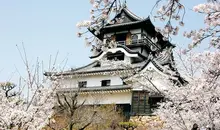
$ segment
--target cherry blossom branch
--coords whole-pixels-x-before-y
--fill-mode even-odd
[[[156,28],[156,31],[160,32],[165,36],[164,39],[166,40],[171,39],[171,34],[173,35],[177,35],[179,30],[179,28],[178,26],[174,27],[172,24],[172,23],[181,19],[182,19],[179,23],[180,26],[184,26],[183,20],[185,15],[185,9],[184,5],[183,5],[178,1],[180,0],[170,0],[165,4],[164,4],[158,9],[157,14],[158,15],[154,15],[154,18],[162,21],[166,21],[166,25],[162,29],[160,28]],[[162,3],[162,0],[158,0],[154,6],[151,12],[152,15],[152,11],[156,8],[155,7],[159,5],[159,3]],[[182,13],[182,14],[179,13],[183,12]],[[169,20],[166,20],[167,19]],[[172,20],[173,19],[175,20]]]

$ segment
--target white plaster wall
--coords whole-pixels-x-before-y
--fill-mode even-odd
[[[101,81],[104,80],[111,80],[110,86],[111,85],[123,85],[123,82],[121,78],[117,76],[89,76],[85,77],[77,78],[72,78],[64,79],[60,81],[63,86],[63,87],[67,88],[78,87],[78,82],[81,81],[87,81],[87,87],[97,87],[101,86]]]
[[[125,63],[130,63],[131,62],[130,57],[129,57],[125,55],[124,60]]]
[[[141,51],[141,47],[135,47],[137,48],[132,48],[133,51],[136,51],[144,55],[144,56],[148,56],[148,53],[144,48],[142,52]]]
[[[113,94],[109,93],[94,94],[83,95],[79,95],[78,100],[78,102],[79,104],[84,102],[85,101],[84,105],[85,104],[86,105],[103,104],[131,104],[132,93],[130,92],[121,92],[119,93],[111,93]]]

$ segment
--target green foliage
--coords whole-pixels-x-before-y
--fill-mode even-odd
[[[137,124],[133,122],[120,122],[119,125],[123,128],[127,130],[130,129],[134,130],[133,129],[137,128]]]

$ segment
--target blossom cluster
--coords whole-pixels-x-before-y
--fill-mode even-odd
[[[89,21],[83,21],[76,24],[78,25],[76,25],[78,28],[83,27],[89,27],[90,26],[92,22],[88,20]]]
[[[80,37],[84,35],[85,37],[85,41],[86,45],[91,47],[91,51],[94,52],[103,48],[105,48],[105,44],[104,46],[98,39],[93,36],[85,36],[84,34],[88,32],[87,29],[92,32],[96,36],[100,34],[100,30],[104,25],[108,23],[121,22],[121,19],[117,19],[117,21],[111,21],[110,19],[112,15],[112,13],[116,13],[120,8],[121,7],[118,1],[119,0],[91,0],[89,1],[92,6],[90,10],[90,20],[89,20],[78,22],[76,26],[80,29],[84,27],[86,30],[87,31],[82,31],[77,33],[77,36]]]
[[[206,14],[204,22],[208,25],[206,26],[219,26],[220,24],[220,3],[214,2],[215,3],[210,3],[200,4],[194,7],[193,10],[196,12],[202,13]]]
[[[219,36],[220,30],[220,26],[219,28],[220,22],[220,4],[218,0],[214,0],[203,4],[201,4],[194,6],[193,11],[205,15],[204,20],[205,27],[197,30],[192,30],[184,33],[183,35],[187,38],[193,39],[192,40],[191,44],[188,45],[188,49],[190,50],[195,47],[199,44],[205,39],[209,38],[210,39],[209,46],[212,47],[216,48],[220,48],[220,34]],[[183,23],[185,13],[185,9],[183,5],[180,2],[180,0],[170,0],[166,2],[168,3],[163,3],[161,7],[157,10],[157,15],[153,16],[157,19],[161,20],[162,22],[166,22],[165,26],[162,28],[156,28],[156,31],[161,32],[166,38],[164,39],[168,39],[171,35],[178,35],[179,29],[180,26],[184,26],[184,21]],[[179,25],[175,26],[174,27],[175,22],[179,22]],[[162,3],[161,1],[158,1],[157,4]]]
[[[162,5],[157,11],[155,16],[154,17],[155,19],[159,19],[161,21],[166,23],[164,27],[165,28],[157,28],[156,31],[160,32],[164,35],[166,40],[168,40],[170,37],[170,35],[178,35],[179,30],[179,26],[184,26],[183,17],[184,19],[185,10],[184,6],[181,4],[179,0],[168,0],[167,3],[162,4]],[[179,25],[175,26],[173,25],[172,20],[177,21],[178,21]],[[159,1],[155,4],[159,4],[160,1]]]
[[[220,108],[220,78],[219,80],[220,72],[220,61],[219,56],[220,58],[220,52],[216,51],[217,52],[207,52],[200,54],[196,55],[196,57],[192,58],[192,62],[196,63],[198,62],[203,64],[200,69],[202,70],[199,77],[194,78],[190,81],[189,81],[188,85],[180,87],[175,85],[168,90],[165,94],[166,102],[160,103],[160,107],[156,110],[155,114],[159,115],[166,123],[164,129],[173,129],[178,130],[187,129],[191,129],[194,123],[198,124],[201,127],[209,126],[209,128],[216,129],[220,128],[219,123],[220,125],[220,116],[219,112]]]
[[[217,2],[215,2],[200,4],[194,7],[193,10],[196,12],[201,13],[205,15],[204,22],[206,26],[207,27],[202,28],[198,30],[193,30],[189,32],[186,33],[185,31],[184,35],[185,37],[190,38],[192,39],[192,43],[189,47],[189,49],[191,49],[202,42],[205,39],[210,38],[210,45],[208,46],[216,48],[220,48],[220,3],[216,1]]]
[[[55,95],[55,90],[58,84],[54,84],[53,86],[47,87],[42,86],[36,89],[32,89],[31,91],[34,92],[32,98],[31,96],[31,100],[28,100],[25,98],[20,94],[19,93],[11,97],[6,97],[5,95],[5,91],[2,89],[0,89],[0,129],[6,129],[6,130],[10,129],[14,130],[18,129],[37,130],[39,130],[46,126],[49,121],[50,117],[54,114],[53,108],[55,104],[54,93]]]

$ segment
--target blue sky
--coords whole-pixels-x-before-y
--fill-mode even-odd
[[[16,83],[19,76],[17,69],[21,75],[25,75],[25,69],[18,51],[16,44],[21,48],[22,42],[23,42],[30,62],[34,64],[37,58],[44,62],[44,67],[48,66],[50,54],[54,57],[59,50],[57,65],[66,58],[68,57],[67,68],[81,66],[90,62],[89,58],[90,54],[89,48],[86,48],[84,44],[84,40],[77,37],[76,34],[78,30],[75,25],[79,21],[89,19],[89,12],[91,5],[89,4],[89,0],[35,0],[0,0],[0,43],[1,47],[0,56],[1,61],[0,66],[0,82],[9,80]],[[205,1],[206,0],[198,0],[188,1],[185,1],[187,13],[185,19],[186,26],[182,30],[196,29],[202,26],[202,17],[192,11],[192,6]],[[155,2],[154,0],[127,0],[128,8],[133,12],[139,16],[144,17],[148,16]],[[181,35],[173,38],[174,42],[180,46],[184,46],[190,42]],[[152,21],[157,26],[161,26],[161,23]]]

